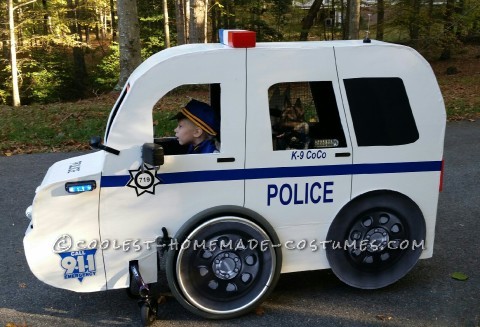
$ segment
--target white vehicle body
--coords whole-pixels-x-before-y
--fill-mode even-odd
[[[42,281],[53,286],[79,292],[90,292],[130,287],[129,262],[137,261],[145,283],[157,281],[156,240],[164,226],[172,237],[193,217],[225,207],[256,213],[270,223],[281,245],[281,273],[331,268],[327,255],[328,232],[336,216],[353,201],[377,192],[402,195],[418,206],[423,216],[426,230],[421,258],[432,257],[442,161],[446,117],[441,94],[430,65],[416,52],[407,47],[380,42],[333,41],[324,42],[260,43],[251,48],[235,48],[220,44],[183,45],[162,51],[148,59],[135,70],[110,115],[104,144],[119,151],[119,155],[100,151],[56,163],[48,171],[34,198],[32,218],[24,239],[26,257],[32,272]],[[164,163],[155,175],[151,166],[143,166],[149,174],[142,176],[142,144],[154,142],[152,109],[156,102],[171,90],[184,84],[221,84],[221,148],[219,153],[191,155],[166,155]],[[327,81],[332,89],[344,138],[342,146],[273,151],[268,91],[275,83]],[[348,94],[349,87],[362,79],[375,79],[375,83],[384,78],[403,85],[418,134],[415,140],[400,145],[359,143],[358,126],[352,113],[355,96]],[[93,191],[72,194],[66,191],[66,182],[96,181]],[[363,94],[367,102],[376,103],[376,94]],[[200,309],[213,314],[218,312],[199,305]],[[370,289],[376,286],[350,284]],[[197,306],[195,300],[187,296],[187,300]],[[141,180],[152,175],[154,180]]]

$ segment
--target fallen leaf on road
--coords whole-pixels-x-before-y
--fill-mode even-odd
[[[453,273],[449,276],[453,279],[461,281],[466,281],[469,277],[465,274],[461,272],[455,272]]]
[[[167,300],[166,296],[160,296],[157,301],[158,304],[161,305],[166,303],[167,301]]]
[[[393,319],[393,317],[388,315],[383,315],[379,314],[381,315],[376,315],[376,318],[379,320],[384,321],[388,321]]]
[[[257,307],[255,310],[255,314],[259,316],[262,316],[265,312],[264,308],[261,306]]]

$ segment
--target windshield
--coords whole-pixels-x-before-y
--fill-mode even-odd
[[[124,99],[130,87],[129,83],[127,83],[125,87],[124,87],[111,112],[109,118],[107,125],[105,136],[105,142],[107,141],[111,127],[112,124]]]

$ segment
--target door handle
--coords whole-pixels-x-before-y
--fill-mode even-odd
[[[217,162],[219,163],[230,162],[234,162],[235,160],[235,158],[233,157],[227,157],[225,158],[217,158]]]
[[[350,157],[351,153],[347,152],[342,152],[338,153],[335,153],[335,157]]]

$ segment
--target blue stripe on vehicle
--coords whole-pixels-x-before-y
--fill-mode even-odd
[[[259,168],[223,170],[212,170],[169,173],[161,173],[157,174],[163,184],[171,184],[222,181],[263,179],[295,177],[326,176],[376,174],[441,171],[441,161],[426,161],[424,162],[381,163],[373,164],[358,164],[315,166],[289,167]],[[126,185],[130,179],[130,175],[122,175],[118,176],[102,176],[101,181],[101,187],[121,187]]]

